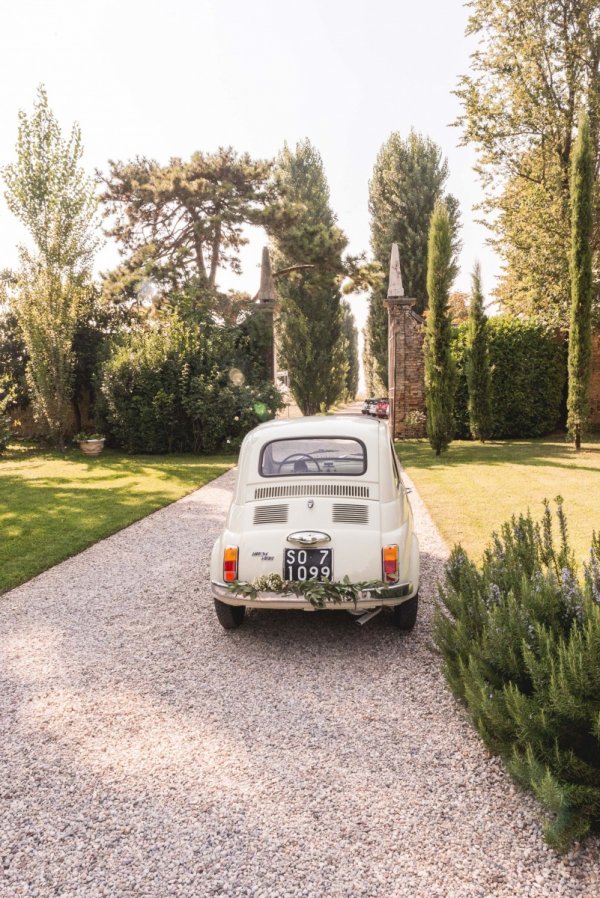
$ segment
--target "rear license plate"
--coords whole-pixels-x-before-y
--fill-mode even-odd
[[[284,580],[303,582],[310,579],[323,581],[332,579],[332,549],[324,549],[313,548],[309,549],[286,549],[284,555]]]

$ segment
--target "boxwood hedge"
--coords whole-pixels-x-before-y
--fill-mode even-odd
[[[556,335],[537,323],[508,316],[498,316],[489,319],[488,326],[490,362],[492,367],[492,438],[529,438],[538,437],[551,432],[565,422],[565,390],[567,370],[566,345]],[[455,404],[456,438],[469,439],[468,394],[465,369],[466,333],[467,324],[456,327],[454,334],[454,351],[457,367],[457,381]]]

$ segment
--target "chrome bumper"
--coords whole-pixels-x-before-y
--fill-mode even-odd
[[[324,609],[315,608],[309,601],[302,596],[269,592],[259,592],[255,599],[234,593],[223,582],[211,580],[212,596],[229,605],[278,610],[303,610],[307,611],[324,610],[337,610],[352,611],[358,608],[365,611],[383,606],[395,606],[413,597],[417,591],[411,582],[399,584],[393,586],[371,590],[361,594],[356,603],[352,601],[336,603],[332,602],[327,603]]]

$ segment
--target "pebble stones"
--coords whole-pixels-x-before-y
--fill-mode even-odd
[[[496,759],[491,758],[446,689],[429,641],[435,589],[447,552],[416,492],[411,495],[423,554],[422,607],[415,631],[400,634],[382,614],[360,629],[347,614],[252,612],[241,630],[225,633],[217,623],[207,585],[208,556],[225,514],[235,473],[230,472],[197,492],[81,553],[0,599],[0,897],[7,898],[202,898],[215,895],[241,898],[599,898],[598,840],[591,839],[561,858],[545,847],[540,835],[539,808],[534,799],[517,791]]]

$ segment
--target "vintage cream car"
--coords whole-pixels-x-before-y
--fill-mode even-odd
[[[371,612],[389,605],[398,628],[409,630],[415,625],[418,605],[419,550],[412,513],[386,422],[362,416],[336,415],[269,421],[247,434],[241,448],[236,486],[223,533],[216,542],[211,556],[211,583],[217,616],[223,627],[230,630],[242,624],[246,608],[315,610],[304,594],[260,589],[269,574],[274,581],[300,584],[318,581],[343,581],[347,576],[352,584],[368,584],[350,601],[325,604],[329,610],[347,610],[363,619]],[[259,588],[250,594],[243,587],[258,582]]]

